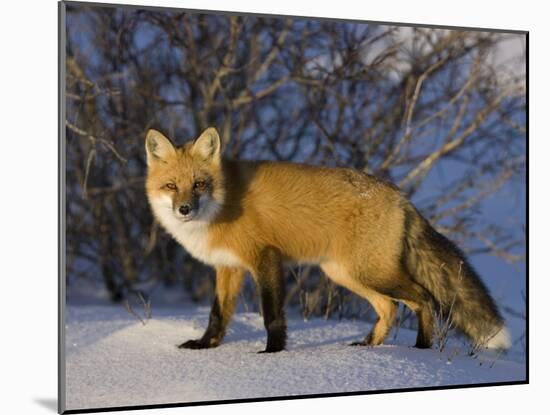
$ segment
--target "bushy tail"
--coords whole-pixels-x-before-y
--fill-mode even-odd
[[[453,325],[467,335],[476,346],[500,349],[506,349],[510,347],[510,340],[508,332],[504,325],[504,321],[494,301],[489,294],[487,289],[460,249],[453,243],[434,229],[411,204],[407,203],[405,209],[404,262],[407,270],[415,281],[429,291],[434,298],[439,310],[443,316],[450,316]]]

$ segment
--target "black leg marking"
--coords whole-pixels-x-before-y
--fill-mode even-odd
[[[195,340],[190,340],[183,343],[178,346],[179,348],[194,349],[199,349],[210,348],[218,346],[225,333],[225,329],[222,323],[222,316],[218,298],[216,295],[210,314],[208,326],[202,338]]]
[[[280,351],[284,349],[286,345],[286,320],[284,310],[284,284],[282,276],[281,261],[280,256],[277,250],[269,248],[265,250],[262,254],[258,271],[258,281],[260,288],[264,325],[267,331],[267,343],[266,348],[262,353],[271,353]]]
[[[273,290],[264,288],[261,295],[262,301],[262,308],[264,316],[264,322],[267,332],[267,343],[266,348],[263,352],[268,353],[277,352],[283,350],[286,344],[286,323],[282,301],[284,297],[281,292],[282,290],[275,292]]]

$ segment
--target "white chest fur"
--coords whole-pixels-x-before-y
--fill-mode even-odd
[[[214,266],[242,266],[243,264],[233,252],[227,249],[211,247],[209,241],[208,223],[200,220],[187,222],[184,222],[174,216],[172,209],[172,201],[168,198],[151,199],[151,205],[156,217],[164,228],[195,258],[207,264]]]

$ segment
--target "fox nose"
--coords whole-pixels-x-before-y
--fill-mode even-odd
[[[180,206],[179,210],[180,214],[184,215],[184,216],[188,215],[191,211],[191,206],[188,204],[184,204]]]

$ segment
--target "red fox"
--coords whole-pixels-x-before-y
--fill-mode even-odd
[[[146,148],[148,171],[146,182],[147,197],[156,219],[193,257],[216,268],[216,293],[206,330],[202,338],[181,343],[180,348],[198,349],[216,347],[222,340],[231,317],[245,272],[249,272],[258,285],[267,337],[265,352],[278,352],[286,346],[286,322],[284,310],[283,263],[294,262],[319,265],[331,280],[368,300],[379,318],[366,338],[353,344],[374,346],[383,343],[394,322],[399,301],[413,310],[418,319],[417,348],[431,348],[435,315],[450,316],[452,323],[477,346],[506,349],[510,344],[508,331],[493,299],[464,254],[448,239],[436,231],[399,190],[396,186],[370,175],[348,168],[329,168],[283,162],[259,161],[227,161],[222,159],[220,136],[214,128],[207,128],[197,139],[178,148],[159,131],[149,130],[146,136]]]

